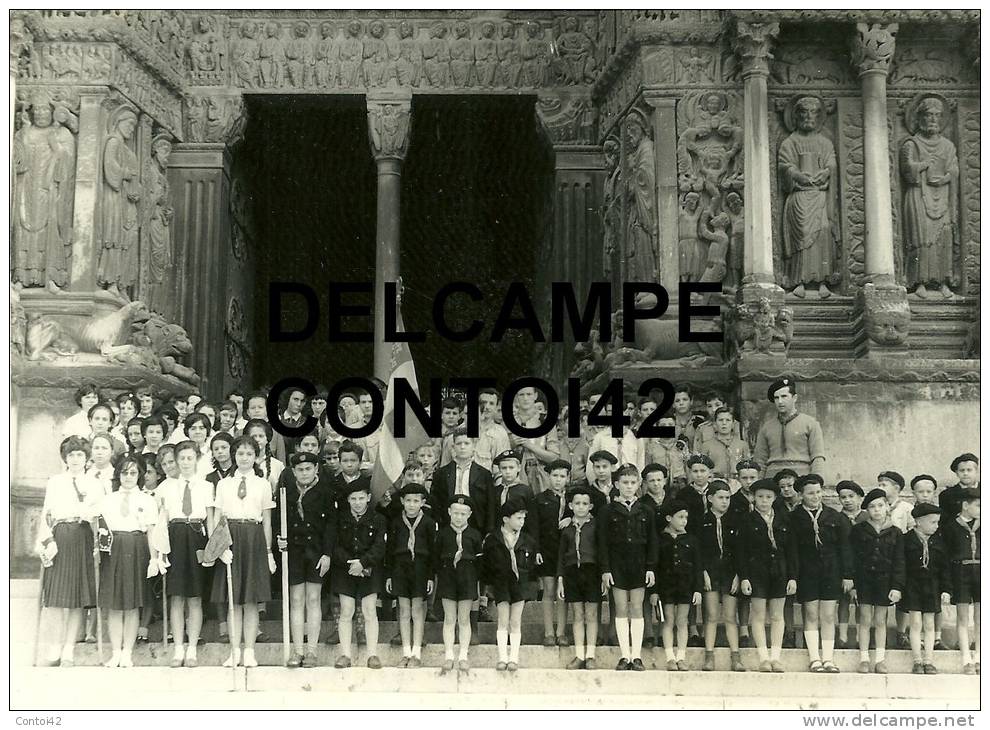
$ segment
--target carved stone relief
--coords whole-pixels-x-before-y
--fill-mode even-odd
[[[185,97],[185,136],[187,141],[196,142],[224,142],[230,146],[234,145],[241,139],[246,122],[246,109],[242,98],[239,94],[235,96],[207,95],[189,95]]]
[[[192,35],[186,51],[186,62],[191,82],[196,85],[222,85],[227,83],[228,73],[227,20],[225,16],[204,15],[192,21]]]
[[[836,86],[852,83],[848,59],[838,56],[830,47],[781,44],[774,49],[774,57],[770,63],[770,80],[780,85],[805,86]]]
[[[964,192],[962,213],[966,227],[965,252],[963,260],[964,272],[970,294],[980,294],[980,268],[981,260],[980,237],[981,208],[980,195],[981,191],[980,120],[980,111],[977,103],[976,108],[967,109],[962,115],[960,147],[964,164],[963,173]]]
[[[553,144],[565,144],[586,145],[595,144],[595,111],[591,99],[584,97],[539,96],[537,100],[536,111],[541,126]]]

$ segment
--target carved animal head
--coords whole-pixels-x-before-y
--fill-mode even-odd
[[[160,357],[174,357],[179,358],[190,353],[193,347],[184,328],[175,324],[169,324],[160,315],[143,310],[141,314],[142,320],[136,321],[132,338],[133,344],[147,346]]]
[[[909,313],[889,309],[885,309],[872,314],[867,313],[865,320],[865,325],[867,336],[876,343],[884,345],[903,345],[907,340],[909,332],[910,317]]]

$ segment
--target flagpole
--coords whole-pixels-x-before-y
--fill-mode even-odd
[[[99,598],[100,586],[100,561],[99,530],[99,522],[93,523],[94,535],[94,550],[93,548],[96,599],[97,638],[98,660],[101,665],[103,662],[103,638],[102,615]]]
[[[283,665],[287,665],[289,661],[290,650],[289,599],[288,564],[289,560],[288,551],[281,551],[281,558],[282,610],[283,650]],[[286,488],[284,484],[279,488],[280,496],[280,538],[288,540],[287,519],[287,503]]]
[[[225,563],[228,598],[229,618],[229,631],[231,637],[239,635],[235,630],[234,622],[235,618],[233,595],[232,569],[230,563]],[[233,681],[232,690],[237,691],[237,661],[232,661],[232,675]],[[236,656],[235,652],[239,651],[239,647],[234,647],[232,640],[231,643],[231,655],[232,659]]]
[[[167,652],[168,646],[169,620],[168,616],[167,593],[167,578],[165,573],[162,573],[162,595],[163,617],[163,647]]]

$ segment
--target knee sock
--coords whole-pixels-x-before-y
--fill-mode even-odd
[[[626,659],[630,659],[630,645],[629,622],[628,618],[617,618],[615,620],[615,625],[620,651],[620,656]]]
[[[664,648],[667,661],[676,661],[676,654],[674,648],[666,646]]]
[[[770,657],[771,661],[781,661],[782,647],[775,646],[770,648]]]
[[[499,661],[507,663],[509,660],[509,651],[508,646],[509,638],[509,634],[507,630],[496,629],[496,638],[498,650]]]
[[[833,661],[834,657],[834,647],[835,643],[834,639],[823,639],[821,641],[821,656],[823,661]]]
[[[760,662],[767,661],[770,659],[768,651],[766,647],[757,647],[758,657]]]
[[[816,630],[804,630],[805,643],[809,653],[810,661],[820,661],[821,659],[819,652],[819,630],[815,629]]]
[[[521,640],[521,632],[510,632],[509,637],[510,646],[509,653],[509,661],[518,664],[519,660]]]
[[[631,658],[641,658],[641,651],[643,640],[645,624],[644,618],[629,618],[631,644],[630,648],[631,654]]]

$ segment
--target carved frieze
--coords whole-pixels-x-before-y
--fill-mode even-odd
[[[368,131],[373,153],[376,160],[387,158],[404,159],[409,139],[410,107],[410,100],[375,99],[369,98],[367,105]]]
[[[841,113],[840,124],[841,146],[843,163],[841,171],[842,177],[842,219],[844,223],[844,237],[846,244],[846,267],[853,285],[862,286],[866,276],[865,228],[866,222],[864,202],[864,155],[863,144],[864,122],[862,108],[857,105],[855,108],[847,108]]]
[[[960,123],[960,146],[963,163],[962,188],[962,215],[965,226],[964,253],[963,261],[965,278],[968,286],[967,293],[980,294],[980,268],[981,260],[980,237],[981,208],[980,197],[981,190],[980,121],[980,113],[978,104],[962,111]]]
[[[190,81],[194,85],[223,85],[227,83],[228,75],[227,18],[223,16],[204,15],[192,20],[192,34],[186,49],[185,59]]]
[[[247,120],[247,112],[241,95],[215,95],[188,95],[185,99],[185,119],[184,130],[187,141],[196,142],[225,143],[229,146],[234,146],[241,139]]]
[[[77,43],[45,42],[33,44],[29,61],[21,70],[21,77],[26,80],[37,81],[52,81],[64,83],[75,82],[100,84],[109,82],[114,63],[114,45],[109,43]]]
[[[590,99],[586,97],[558,96],[538,96],[536,108],[537,117],[543,130],[553,144],[590,145],[595,143],[595,109]]]
[[[162,85],[147,69],[122,52],[117,58],[109,84],[117,89],[139,108],[153,117],[155,121],[167,131],[177,137],[182,137],[182,110],[181,97]]]
[[[775,84],[794,86],[838,86],[850,84],[853,80],[850,71],[850,66],[845,57],[840,57],[832,47],[789,44],[782,43],[774,49],[774,57],[770,63],[770,81]]]
[[[851,59],[853,64],[860,73],[876,71],[888,73],[894,56],[896,42],[896,35],[900,26],[896,23],[886,24],[861,22],[856,24],[855,30],[851,37]]]

